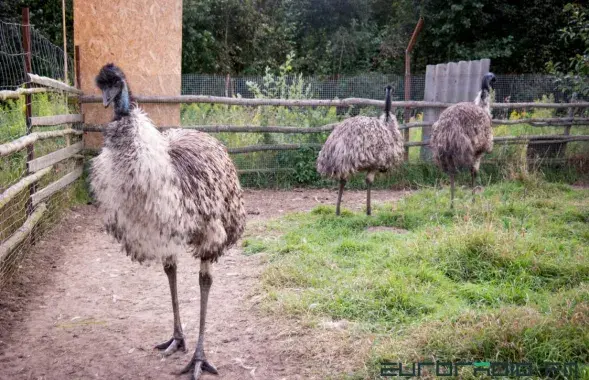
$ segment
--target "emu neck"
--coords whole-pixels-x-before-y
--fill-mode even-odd
[[[391,98],[390,91],[388,88],[386,92],[385,103],[385,107],[384,111],[385,115],[385,121],[388,123],[390,120],[391,102]]]
[[[490,103],[490,94],[489,90],[485,89],[482,89],[478,94],[476,99],[475,100],[475,104],[481,107],[486,110],[489,115],[491,114]]]
[[[125,116],[129,115],[133,105],[133,100],[131,92],[126,83],[125,82],[122,91],[114,98],[114,120],[118,120]]]

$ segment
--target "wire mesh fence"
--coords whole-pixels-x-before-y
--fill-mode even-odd
[[[308,90],[307,97],[317,99],[340,99],[353,97],[379,100],[383,98],[385,86],[392,85],[392,100],[404,100],[405,86],[404,76],[400,74],[363,74],[355,76],[341,76],[337,78],[326,78],[318,76],[297,77],[293,75],[284,77],[285,86],[289,88],[296,84]],[[558,87],[558,78],[550,75],[536,74],[497,74],[497,81],[495,85],[496,100],[503,102],[531,102],[552,96],[555,102],[566,102],[570,100],[570,95]],[[239,96],[245,98],[253,98],[257,96],[253,86],[269,88],[269,81],[273,84],[281,83],[281,78],[274,76],[267,77],[261,76],[251,76],[237,77],[196,74],[183,74],[181,92],[184,95]],[[410,79],[411,93],[410,100],[424,100],[425,74],[413,74]]]
[[[16,23],[9,23],[0,21],[0,90],[14,90],[20,87],[27,82],[25,60],[26,53],[23,43],[23,25]],[[31,25],[30,29],[31,43],[31,62],[32,72],[39,75],[61,80],[65,80],[65,66],[63,49],[49,41],[41,32]],[[72,58],[68,56],[68,63],[67,67],[68,75],[68,79],[71,85],[74,75],[74,67]]]
[[[31,246],[54,227],[65,210],[71,205],[73,200],[80,197],[79,182],[61,188],[54,192],[46,190],[63,179],[76,168],[80,166],[79,157],[72,156],[32,172],[29,166],[32,162],[29,153],[36,159],[42,159],[51,153],[56,152],[81,141],[79,134],[69,134],[57,137],[39,139],[32,144],[32,153],[26,145],[21,149],[0,155],[0,286],[6,283],[18,269],[22,260],[30,250]],[[21,139],[29,133],[45,135],[49,132],[68,130],[73,126],[69,124],[32,126],[27,131],[27,108],[32,118],[39,117],[79,113],[79,107],[66,93],[54,91],[26,96],[20,95],[13,99],[0,99],[0,144],[7,144]],[[19,24],[0,22],[0,91],[13,91],[23,87],[28,80],[25,62],[26,54],[23,42],[23,25]],[[63,50],[53,44],[32,26],[30,30],[31,70],[35,74],[63,81],[65,74]],[[73,80],[73,61],[68,57],[69,81]]]
[[[404,100],[404,77],[400,75],[365,75],[333,79],[316,77],[229,77],[187,74],[182,76],[182,94],[258,98],[323,99],[363,98],[383,100],[384,88],[389,83],[393,88],[393,101]],[[213,134],[226,144],[229,150],[240,147],[299,145],[295,150],[271,150],[254,152],[232,153],[234,161],[241,172],[245,185],[263,185],[270,175],[284,182],[298,184],[327,184],[317,176],[314,164],[321,146],[330,132],[311,134],[254,133],[238,133],[224,132]],[[181,123],[183,127],[204,125],[317,127],[338,122],[348,117],[357,115],[378,116],[383,112],[380,108],[371,106],[355,107],[273,107],[269,106],[245,107],[203,103],[181,104]],[[518,108],[499,108],[493,110],[493,119],[509,120],[510,124],[494,126],[495,137],[507,139],[520,136],[537,136],[536,141],[545,136],[562,135],[566,132],[572,136],[587,136],[587,126],[579,124],[573,126],[530,123],[525,120],[570,117],[589,117],[585,109],[557,109],[528,107],[524,109]],[[589,152],[588,144],[584,141],[546,145],[524,144],[517,145],[508,141],[495,144],[494,152],[486,157],[488,163],[502,163],[503,171],[515,171],[515,167],[546,164],[550,161],[584,159]],[[571,101],[570,95],[560,89],[556,77],[544,75],[499,75],[494,87],[494,100],[501,103],[558,103]],[[419,145],[408,148],[408,163],[419,166],[422,171],[435,171],[430,162],[422,162]],[[425,75],[414,75],[411,79],[411,100],[424,100]],[[417,144],[422,142],[422,128],[412,128],[409,132],[409,144]],[[422,122],[425,108],[411,108],[409,123]],[[395,110],[399,122],[404,123],[404,110],[400,108]],[[402,180],[401,175],[391,175],[386,183]]]

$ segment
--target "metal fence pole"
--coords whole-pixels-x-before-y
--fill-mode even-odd
[[[68,70],[67,49],[67,43],[66,22],[66,5],[65,0],[62,0],[62,12],[63,34],[63,49],[64,71],[64,83],[69,83],[68,80]]]
[[[405,73],[404,96],[405,101],[411,101],[411,83],[410,60],[410,55],[412,51],[416,41],[418,35],[423,27],[424,20],[420,17],[418,22],[412,35],[405,52]],[[410,123],[411,109],[407,106],[404,111],[404,123]],[[410,130],[406,128],[403,132],[405,145],[410,141]],[[404,159],[406,162],[409,157],[409,147],[405,146]]]

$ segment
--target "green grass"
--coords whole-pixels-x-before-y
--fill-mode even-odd
[[[344,210],[342,217],[335,217],[333,206],[319,206],[309,213],[293,214],[266,225],[268,235],[281,238],[247,237],[244,244],[246,254],[269,253],[270,262],[261,279],[269,300],[266,305],[270,311],[300,318],[327,318],[352,321],[360,330],[378,336],[368,359],[368,372],[358,375],[376,377],[379,360],[417,360],[435,357],[443,360],[576,361],[589,364],[589,191],[528,178],[524,180],[487,186],[473,206],[468,188],[457,191],[456,211],[449,211],[449,193],[447,189],[425,189],[401,200],[394,206],[379,206],[372,217]],[[369,226],[389,226],[409,230],[404,235],[388,231],[367,232]]]

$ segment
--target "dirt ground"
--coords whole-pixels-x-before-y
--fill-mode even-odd
[[[189,375],[177,376],[172,374],[188,361],[196,344],[199,309],[198,262],[186,255],[179,258],[178,288],[181,317],[189,349],[164,358],[152,347],[172,336],[172,311],[167,279],[160,265],[142,266],[129,260],[103,231],[99,211],[91,205],[73,209],[52,233],[39,242],[23,263],[22,268],[13,282],[0,291],[0,379],[188,379]],[[214,280],[210,296],[205,349],[208,358],[219,370],[220,376],[202,375],[204,379],[323,379],[331,375],[351,372],[361,367],[371,343],[369,338],[357,336],[340,321],[329,321],[313,328],[300,321],[268,314],[261,306],[262,296],[258,280],[266,259],[264,255],[244,256],[237,245],[213,267]],[[319,204],[334,204],[337,194],[335,190],[304,190],[286,191],[245,190],[249,221],[278,217],[291,211],[307,211]],[[360,211],[364,206],[366,192],[348,191],[344,193],[343,207]],[[403,192],[375,190],[372,197],[374,203],[391,202],[403,196]]]

